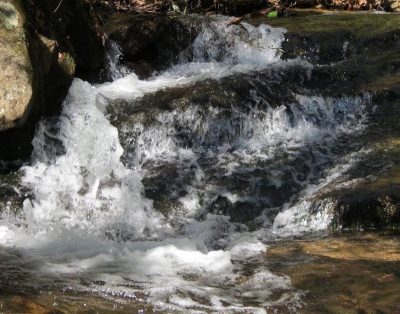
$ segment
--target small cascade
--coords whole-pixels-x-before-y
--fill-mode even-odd
[[[107,75],[110,81],[114,81],[120,79],[129,74],[129,70],[120,63],[120,59],[122,55],[121,49],[115,41],[110,40],[106,43],[108,44],[108,49],[106,57],[107,65],[107,71],[108,71]]]
[[[191,48],[190,57],[143,81],[118,65],[120,50],[112,41],[108,58],[111,82],[95,86],[78,79],[73,82],[58,119],[42,121],[37,130],[31,164],[22,168],[21,185],[30,192],[20,212],[4,211],[0,221],[0,244],[20,250],[35,260],[39,273],[51,280],[64,282],[69,289],[146,303],[161,311],[252,313],[265,313],[270,308],[294,311],[301,306],[303,292],[293,288],[289,277],[273,274],[261,261],[267,248],[266,241],[290,234],[327,228],[330,222],[329,201],[314,198],[319,191],[336,182],[358,158],[343,140],[357,137],[367,125],[371,98],[369,94],[336,97],[288,87],[280,94],[284,96],[277,104],[275,85],[285,86],[282,78],[273,77],[271,71],[283,72],[294,66],[310,76],[310,65],[300,60],[281,61],[280,56],[285,30],[264,25],[256,27],[246,23],[228,26],[226,18],[216,18],[202,29]],[[224,80],[228,80],[232,90],[223,89]]]

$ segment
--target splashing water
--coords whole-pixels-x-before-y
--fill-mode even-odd
[[[123,67],[120,63],[121,56],[123,55],[120,48],[116,42],[110,40],[108,43],[108,49],[106,57],[107,65],[108,75],[111,81],[114,81],[120,79],[129,74],[129,70],[124,66]]]
[[[332,163],[336,155],[335,144],[339,138],[361,132],[366,122],[369,95],[338,98],[295,94],[291,102],[274,107],[261,97],[257,88],[251,90],[243,103],[231,103],[224,107],[194,103],[168,111],[159,111],[146,121],[122,122],[117,128],[110,123],[108,110],[115,99],[123,99],[133,106],[139,106],[142,97],[168,88],[195,87],[196,83],[212,79],[216,85],[221,78],[282,66],[279,56],[285,30],[262,25],[256,28],[248,24],[226,27],[226,20],[217,20],[204,28],[193,44],[193,60],[172,66],[166,71],[147,80],[141,80],[133,73],[121,78],[112,60],[115,81],[94,87],[78,79],[73,82],[59,118],[55,121],[43,121],[39,126],[33,143],[34,149],[31,165],[23,167],[21,183],[33,195],[24,201],[23,208],[18,214],[4,212],[0,224],[0,244],[20,249],[36,261],[41,277],[60,279],[71,289],[144,301],[163,311],[226,312],[264,313],[266,309],[281,307],[293,311],[301,305],[301,293],[293,288],[288,277],[275,275],[256,262],[266,250],[265,240],[273,238],[278,233],[326,228],[329,222],[328,204],[321,204],[317,215],[310,215],[312,194],[335,180],[338,173]],[[249,212],[253,206],[261,210],[243,221],[261,221],[260,228],[252,232],[229,208]],[[149,197],[146,185],[153,179],[157,198],[166,197],[163,207],[168,207],[168,214],[157,210],[160,202]],[[344,158],[341,166],[343,173],[355,158]],[[83,286],[77,278],[89,283]],[[135,114],[149,117],[145,112]],[[310,65],[303,64],[304,72]]]
[[[227,20],[212,23],[202,31],[193,43],[193,61],[176,64],[166,71],[146,81],[142,81],[133,73],[123,78],[99,87],[100,92],[108,98],[121,98],[130,99],[140,97],[148,93],[154,92],[163,88],[174,87],[190,84],[197,81],[212,78],[216,79],[227,76],[233,73],[240,73],[263,68],[272,63],[279,61],[280,45],[284,38],[284,29],[275,29],[266,25],[262,25],[256,28],[243,22],[245,29],[238,27],[226,27]]]

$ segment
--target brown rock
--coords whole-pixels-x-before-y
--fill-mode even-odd
[[[0,130],[7,129],[16,125],[23,120],[28,109],[32,96],[32,79],[33,73],[26,43],[25,33],[23,28],[24,18],[19,9],[17,3],[9,1],[0,1],[0,70]]]
[[[389,11],[398,12],[400,12],[400,0],[390,0],[388,1],[387,2],[387,6]]]

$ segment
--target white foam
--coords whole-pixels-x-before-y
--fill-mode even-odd
[[[14,233],[8,226],[4,225],[0,225],[0,245],[6,246],[10,246],[12,244],[15,237],[15,235]]]
[[[181,152],[192,158],[198,158],[199,150],[214,150],[218,148],[220,157],[225,159],[230,155],[233,147],[235,155],[240,155],[241,161],[248,162],[253,159],[275,157],[277,152],[284,144],[288,150],[315,143],[335,140],[338,136],[349,133],[354,134],[363,130],[367,117],[366,105],[371,97],[348,97],[336,98],[316,96],[306,96],[297,95],[297,102],[292,104],[280,106],[276,108],[259,109],[255,108],[248,112],[232,107],[232,114],[225,119],[221,118],[225,109],[211,108],[204,108],[193,105],[184,111],[177,109],[170,112],[163,112],[158,115],[154,124],[146,128],[140,124],[140,134],[136,140],[135,159],[143,161],[169,158],[172,159],[177,158],[184,159],[184,157],[179,157]],[[183,150],[185,143],[180,143],[179,136],[183,129],[195,144],[190,153],[187,149]],[[232,171],[232,166],[240,164],[229,162],[227,171]]]
[[[254,236],[250,234],[246,235],[241,235],[233,240],[231,246],[230,252],[232,256],[232,259],[237,260],[246,260],[260,255],[266,252],[266,246],[262,243],[254,238]]]
[[[160,216],[151,211],[151,202],[142,197],[142,187],[140,175],[124,167],[120,160],[123,151],[118,139],[118,132],[105,117],[101,109],[103,105],[97,90],[84,82],[76,78],[64,103],[64,108],[57,125],[58,131],[51,136],[59,141],[65,150],[65,154],[58,156],[50,156],[46,148],[48,135],[52,126],[42,122],[39,128],[34,141],[34,155],[33,166],[23,167],[24,175],[21,183],[35,192],[35,198],[24,203],[24,212],[30,225],[38,230],[45,229],[49,230],[61,228],[72,229],[83,229],[93,232],[103,232],[108,229],[114,229],[114,225],[123,224],[129,224],[132,236],[142,237],[145,229],[149,232],[156,231],[160,225]]]

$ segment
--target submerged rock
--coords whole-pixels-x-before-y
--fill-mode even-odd
[[[399,312],[398,292],[400,288],[399,274],[400,260],[400,240],[398,232],[384,233],[344,233],[310,237],[303,239],[279,241],[271,245],[267,251],[265,261],[273,271],[287,274],[291,279],[292,284],[297,288],[307,292],[304,297],[302,309],[296,313],[395,313]]]

